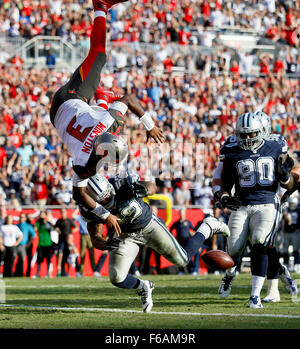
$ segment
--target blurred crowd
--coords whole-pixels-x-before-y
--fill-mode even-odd
[[[262,1],[256,0],[192,0],[132,0],[127,3],[120,5],[112,10],[111,33],[112,40],[117,41],[153,43],[174,42],[184,45],[189,43],[206,44],[211,41],[212,34],[205,29],[221,29],[227,27],[250,30],[270,40],[298,47],[299,43],[298,31],[299,25],[299,0],[266,0]],[[57,35],[65,38],[70,42],[75,43],[90,36],[92,23],[92,1],[78,0],[39,0],[19,0],[15,1],[7,0],[0,0],[0,31],[12,37],[23,37],[28,39],[38,35]]]

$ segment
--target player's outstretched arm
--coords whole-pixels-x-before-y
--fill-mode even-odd
[[[165,140],[165,136],[162,131],[159,127],[155,126],[154,122],[151,117],[143,108],[139,100],[133,95],[127,95],[123,97],[122,97],[119,101],[127,105],[128,109],[138,116],[138,117],[143,124],[147,131],[147,139],[152,138],[155,142],[160,144],[164,142]]]
[[[73,199],[79,204],[103,220],[104,223],[109,227],[114,230],[118,237],[121,233],[121,229],[118,223],[119,220],[120,219],[112,214],[101,205],[99,204],[95,201],[91,197],[86,191],[86,187],[79,187],[73,186]]]

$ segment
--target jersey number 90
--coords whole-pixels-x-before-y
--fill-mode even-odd
[[[257,184],[263,186],[271,186],[275,179],[275,166],[274,159],[270,157],[260,157],[255,161],[251,159],[242,160],[238,161],[236,165],[239,177],[239,183],[241,187],[252,187]]]

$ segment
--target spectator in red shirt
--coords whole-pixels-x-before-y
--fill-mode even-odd
[[[0,168],[8,166],[7,165],[7,155],[5,149],[2,147],[0,147]]]
[[[260,66],[260,72],[262,76],[268,75],[270,71],[269,67],[270,63],[270,58],[268,54],[264,55],[263,54],[260,58],[261,60],[259,64]]]
[[[168,71],[172,71],[172,67],[174,66],[174,63],[171,57],[169,56],[167,56],[167,58],[164,62],[163,60],[164,68],[164,69]]]
[[[232,63],[232,65],[230,69],[230,71],[234,76],[235,77],[240,77],[240,72],[238,63],[235,59]]]
[[[284,63],[278,56],[273,65],[273,72],[276,74],[283,73],[285,68]]]
[[[34,181],[33,194],[34,201],[38,204],[43,206],[47,204],[48,195],[47,180],[46,176],[45,175],[42,171],[38,171],[36,178]]]
[[[203,15],[207,16],[209,19],[210,15],[210,4],[208,0],[204,0],[202,3],[201,7],[201,11]]]
[[[21,133],[20,133],[17,125],[14,125],[14,126],[11,133],[10,133],[8,137],[12,139],[13,143],[13,145],[15,148],[19,148],[22,142],[22,137]]]

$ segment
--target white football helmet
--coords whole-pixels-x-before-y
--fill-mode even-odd
[[[127,144],[125,142],[122,138],[117,136],[110,133],[105,133],[94,138],[93,145],[93,150],[98,156],[102,156],[101,160],[102,164],[106,164],[116,166],[121,163],[127,158],[128,152]]]
[[[252,113],[243,113],[238,119],[236,125],[236,133],[238,145],[245,150],[254,150],[263,142],[262,131],[262,124],[260,120]]]
[[[290,197],[288,201],[288,205],[291,210],[295,210],[296,209],[298,205],[298,201],[297,197],[293,196],[291,197]]]
[[[99,174],[97,174],[89,178],[86,189],[87,193],[98,203],[105,207],[105,208],[109,209],[113,207],[114,203],[115,190],[112,184],[103,176]]]
[[[265,139],[269,137],[271,132],[271,126],[270,117],[265,113],[261,111],[257,111],[253,113],[255,114],[254,115],[261,121],[262,125],[262,137]]]

